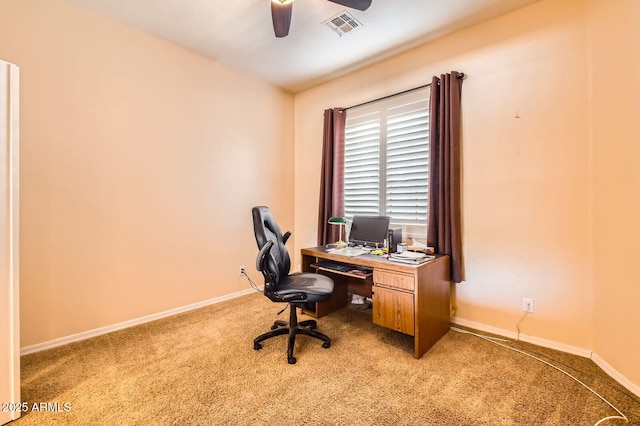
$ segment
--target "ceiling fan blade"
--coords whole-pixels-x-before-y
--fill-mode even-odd
[[[271,7],[272,17],[274,32],[276,37],[284,37],[288,35],[291,21],[293,3],[283,4],[275,1],[271,1]]]
[[[330,1],[344,6],[362,11],[363,11],[367,10],[370,6],[372,2],[372,0],[328,0]]]

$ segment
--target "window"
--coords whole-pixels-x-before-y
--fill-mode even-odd
[[[428,209],[429,171],[429,88],[427,87],[347,110],[345,133],[345,214],[349,219],[355,215],[390,215],[392,226],[402,226],[404,238],[426,239]]]

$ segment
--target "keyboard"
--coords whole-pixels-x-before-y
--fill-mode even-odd
[[[348,273],[353,275],[364,276],[372,274],[372,269],[360,267],[352,265],[326,260],[322,260],[314,264],[314,266],[328,270],[345,273]]]
[[[342,272],[346,272],[353,269],[355,268],[351,265],[347,265],[336,262],[334,262],[326,260],[322,260],[318,262],[317,261],[316,266],[324,268]]]

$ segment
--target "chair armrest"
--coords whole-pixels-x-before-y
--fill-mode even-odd
[[[288,231],[284,234],[283,234],[282,238],[283,240],[283,244],[286,244],[287,241],[291,235],[291,233],[292,232]]]
[[[274,243],[272,242],[274,241],[269,240],[260,250],[256,259],[256,269],[260,271],[264,271],[264,264],[266,257]]]

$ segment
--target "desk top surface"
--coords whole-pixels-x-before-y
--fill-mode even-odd
[[[329,253],[325,247],[302,248],[301,254],[335,261],[354,265],[375,268],[382,268],[412,273],[421,268],[426,266],[435,261],[445,256],[437,254],[435,259],[416,265],[401,263],[388,260],[386,255],[363,254],[358,256],[348,256],[339,254]]]

